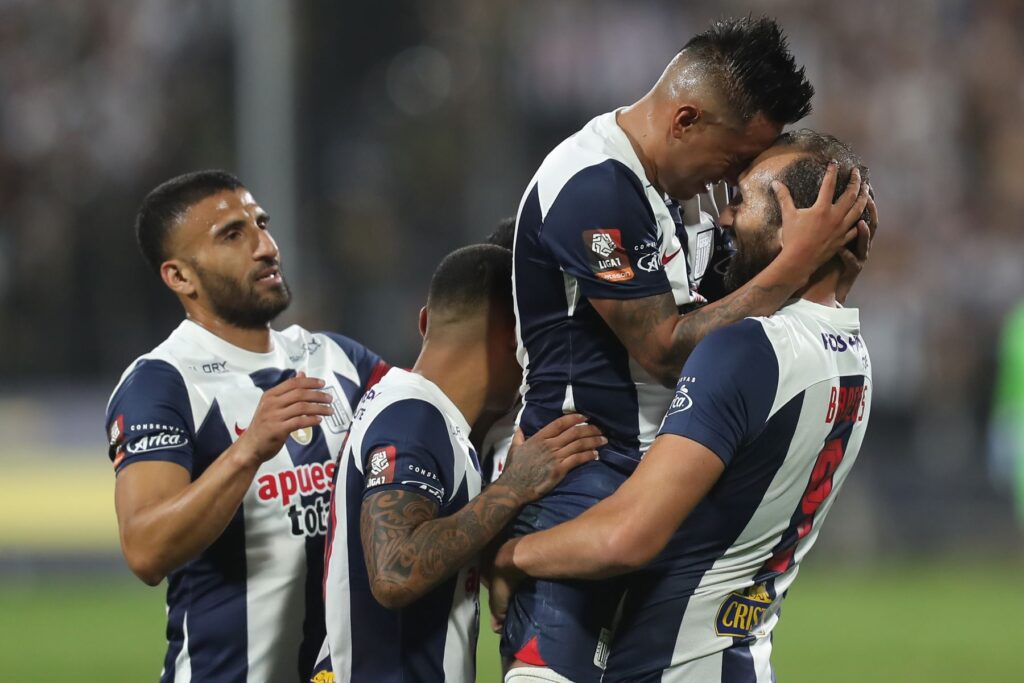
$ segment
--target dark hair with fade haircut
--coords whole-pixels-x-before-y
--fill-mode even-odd
[[[788,40],[777,22],[773,18],[748,16],[740,19],[724,19],[716,21],[705,31],[691,38],[683,48],[684,52],[708,65],[721,86],[728,105],[742,121],[747,122],[760,112],[776,123],[794,123],[811,113],[814,89],[807,79],[804,67],[798,67],[789,49]]]
[[[500,220],[495,228],[484,242],[512,250],[514,242],[514,237],[516,218],[509,216]]]
[[[443,311],[451,317],[470,315],[493,305],[510,316],[513,315],[512,276],[512,252],[504,247],[488,244],[478,244],[463,247],[451,253],[443,259],[433,274],[429,289],[427,304],[428,308],[435,311]]]
[[[777,138],[773,147],[792,147],[806,154],[784,168],[778,179],[786,185],[796,208],[807,208],[815,204],[829,162],[834,159],[838,162],[835,190],[832,199],[833,203],[845,191],[854,168],[859,169],[862,182],[869,182],[870,177],[869,170],[848,144],[833,136],[819,133],[807,128],[784,133]],[[781,208],[774,192],[768,191],[772,224],[781,224]],[[866,208],[860,217],[869,222],[869,213]]]
[[[170,229],[192,205],[218,192],[235,190],[244,187],[239,179],[227,172],[218,170],[204,170],[180,175],[161,184],[147,194],[136,215],[135,228],[137,242],[144,258],[155,271],[159,273],[160,265],[167,259],[166,244]]]

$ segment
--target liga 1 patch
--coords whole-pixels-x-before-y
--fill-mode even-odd
[[[394,480],[397,449],[392,444],[374,448],[367,459],[366,484],[367,489],[386,484],[391,484]]]
[[[592,271],[600,279],[611,282],[618,282],[632,280],[635,275],[629,256],[622,245],[620,229],[608,228],[592,230],[587,230],[582,233],[583,242],[587,251],[589,263]]]
[[[737,638],[746,638],[766,621],[766,614],[772,606],[773,600],[763,583],[752,586],[741,592],[734,592],[728,595],[719,609],[715,621],[716,635]]]

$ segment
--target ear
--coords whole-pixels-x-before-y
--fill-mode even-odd
[[[172,259],[162,263],[160,267],[160,276],[167,287],[180,296],[189,297],[194,297],[196,290],[195,274],[185,263],[177,259]]]
[[[689,129],[695,125],[702,118],[702,112],[697,106],[690,104],[683,104],[678,107],[675,112],[673,117],[671,131],[673,137],[678,139]]]
[[[421,336],[425,337],[427,329],[428,317],[428,310],[426,306],[425,306],[420,309],[418,323]]]

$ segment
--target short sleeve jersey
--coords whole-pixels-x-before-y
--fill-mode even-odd
[[[564,412],[577,410],[591,417],[609,439],[600,456],[633,467],[654,438],[672,394],[629,358],[625,348],[593,307],[588,299],[633,299],[671,293],[678,307],[687,307],[703,301],[702,284],[720,279],[720,262],[731,253],[715,220],[718,214],[714,193],[702,194],[680,205],[663,198],[651,184],[613,112],[597,117],[549,153],[530,184],[519,208],[514,246],[514,287],[520,362],[524,369],[524,408],[519,421],[527,437]]]
[[[389,367],[377,355],[347,337],[328,333],[311,333],[297,326],[272,334],[272,352],[255,354],[230,344],[190,321],[184,321],[161,345],[129,366],[113,393],[107,409],[109,455],[118,474],[138,463],[160,461],[183,467],[194,481],[247,430],[262,393],[299,372],[326,380],[325,390],[334,397],[333,412],[318,426],[294,431],[278,454],[261,465],[241,505],[220,537],[197,557],[169,574],[167,593],[168,644],[161,682],[289,681],[310,670],[325,632],[321,586],[329,491],[338,456],[351,424],[354,405]]]
[[[796,299],[771,317],[747,319],[713,333],[699,343],[685,365],[659,433],[685,437],[709,448],[726,466],[717,483],[683,523],[662,555],[634,579],[644,588],[626,601],[619,634],[613,642],[606,681],[644,680],[702,658],[717,658],[690,669],[678,669],[677,676],[701,670],[701,681],[751,680],[733,668],[766,656],[783,597],[795,579],[801,560],[814,544],[822,524],[859,453],[870,413],[871,383],[870,360],[861,336],[857,310],[832,308]],[[744,649],[757,646],[756,655]]]
[[[329,663],[336,682],[381,683],[421,680],[471,681],[475,678],[475,652],[478,630],[478,570],[476,565],[465,567],[414,603],[395,611],[383,608],[371,594],[360,534],[360,513],[364,497],[391,490],[409,491],[435,503],[438,517],[449,516],[462,508],[481,491],[480,464],[469,439],[470,428],[461,412],[437,386],[420,375],[394,368],[367,394],[356,410],[354,424],[340,463],[337,486],[332,497],[325,586]]]

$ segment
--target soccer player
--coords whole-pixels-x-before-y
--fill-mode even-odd
[[[325,591],[329,657],[314,670],[313,681],[329,667],[337,682],[378,683],[389,681],[473,681],[478,625],[478,554],[502,531],[522,506],[550,490],[570,468],[596,457],[596,449],[607,441],[578,414],[562,416],[540,430],[512,453],[502,474],[481,493],[480,465],[468,436],[484,411],[506,412],[516,399],[522,373],[516,360],[511,287],[511,252],[493,245],[475,245],[456,250],[442,261],[432,278],[426,307],[421,313],[422,351],[411,372],[393,368],[358,406],[332,498]]]
[[[278,683],[305,680],[325,635],[321,587],[329,489],[339,453],[351,423],[353,405],[389,368],[378,356],[352,340],[332,333],[311,333],[295,325],[279,333],[268,325],[291,301],[267,215],[240,181],[225,172],[205,171],[180,176],[157,187],[143,200],[135,226],[142,254],[184,307],[185,319],[163,343],[128,366],[106,409],[112,459],[116,473],[115,503],[123,553],[132,571],[150,586],[167,577],[167,649],[161,681]]]
[[[712,333],[699,343],[686,363],[657,438],[632,476],[614,494],[566,524],[509,541],[500,551],[496,564],[500,571],[514,567],[533,576],[551,578],[602,578],[638,569],[655,560],[646,570],[633,574],[613,641],[604,681],[768,682],[774,680],[769,658],[780,606],[857,456],[868,421],[871,399],[871,365],[861,334],[857,310],[837,306],[843,264],[835,257],[817,271],[803,288],[773,316],[750,318]],[[868,174],[849,148],[834,138],[806,130],[785,134],[742,175],[734,202],[722,212],[721,224],[734,233],[737,248],[726,279],[739,288],[781,257],[781,223],[793,207],[826,206],[833,198],[836,174],[829,167],[848,177],[855,167]],[[516,669],[524,675],[507,681],[563,680],[544,670]],[[779,187],[777,201],[771,187],[781,181],[793,195]]]
[[[686,357],[705,334],[748,316],[772,313],[859,232],[854,226],[868,199],[856,171],[839,200],[786,215],[781,230],[785,248],[767,268],[733,293],[694,310],[693,305],[722,294],[714,290],[721,264],[712,261],[721,237],[713,220],[720,205],[707,189],[710,182],[730,181],[777,138],[783,126],[807,115],[813,90],[795,63],[778,24],[765,18],[722,21],[689,41],[645,96],[631,106],[598,116],[548,154],[527,189],[519,208],[514,249],[514,290],[526,402],[518,423],[527,437],[562,412],[583,411],[609,439],[598,460],[575,469],[551,495],[525,509],[516,524],[516,533],[536,531],[570,519],[614,491],[636,466],[654,438]],[[623,586],[618,582],[562,582],[543,580],[523,583],[508,611],[501,653],[523,664],[546,666],[579,683],[599,680],[608,638]]]

